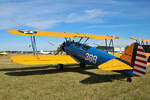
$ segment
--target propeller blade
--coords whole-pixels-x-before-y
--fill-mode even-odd
[[[57,49],[55,55],[57,55],[64,50],[64,46],[65,42],[61,44]]]

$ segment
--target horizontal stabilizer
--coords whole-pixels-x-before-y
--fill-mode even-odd
[[[104,63],[104,64],[99,65],[98,68],[102,70],[127,70],[134,69],[132,67],[125,63],[117,59],[111,59],[113,60],[109,60],[109,61]]]
[[[41,31],[37,31],[23,30],[7,30],[8,33],[10,33],[18,35],[22,35],[35,36],[42,36],[57,37],[66,37],[67,38],[72,37],[70,38],[79,37],[87,38],[100,39],[115,39],[122,40],[122,38],[114,36],[102,35],[91,34],[75,33],[61,32],[53,32]]]
[[[44,65],[48,64],[48,65],[52,64],[50,65],[63,64],[75,64],[79,63],[70,56],[68,55],[36,55],[38,56],[30,55],[21,55],[19,56],[12,56],[11,59],[12,61],[19,64],[30,65]]]

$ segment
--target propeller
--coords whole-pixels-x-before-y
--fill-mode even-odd
[[[54,44],[53,43],[49,41],[49,43],[48,41],[49,45],[54,46],[56,45]]]

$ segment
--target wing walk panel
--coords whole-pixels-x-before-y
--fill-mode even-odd
[[[40,31],[35,31],[35,33],[31,34],[23,33],[18,30],[7,30],[8,34],[9,33],[20,35],[36,36],[43,36],[58,37],[67,37],[65,38],[74,37],[82,37],[86,38],[101,39],[115,39],[122,40],[122,38],[112,36],[104,35],[89,34],[85,34],[75,33],[61,32],[54,32]]]
[[[134,69],[132,67],[125,63],[121,61],[116,59],[111,59],[113,60],[109,60],[109,61],[102,64],[98,66],[99,69],[106,70],[129,70]]]
[[[70,56],[68,55],[40,55],[36,56],[30,55],[21,55],[19,56],[15,56],[11,57],[11,60],[16,63],[27,65],[40,65],[45,64],[43,65],[47,64],[51,64],[53,65],[60,64],[77,64],[79,63]]]

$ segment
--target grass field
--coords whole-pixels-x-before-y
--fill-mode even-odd
[[[133,78],[133,82],[131,83],[126,82],[126,79],[118,73],[106,71],[102,71],[92,66],[89,66],[85,69],[80,69],[78,65],[75,65],[65,66],[64,72],[60,72],[56,71],[55,67],[43,66],[26,66],[13,63],[9,60],[10,56],[11,55],[7,56],[0,56],[0,100],[150,100],[150,72],[147,73],[147,75],[141,78]]]

